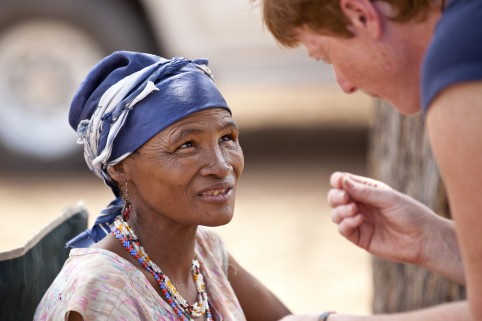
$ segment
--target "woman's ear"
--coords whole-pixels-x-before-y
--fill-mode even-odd
[[[365,34],[375,39],[379,39],[381,37],[382,27],[382,20],[381,13],[371,0],[340,0],[340,6],[342,11],[351,23],[349,27],[355,36]]]
[[[126,172],[124,168],[124,162],[122,161],[112,166],[108,166],[107,171],[110,176],[117,182],[121,182],[126,181]]]

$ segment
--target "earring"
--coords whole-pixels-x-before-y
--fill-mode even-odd
[[[127,180],[125,183],[125,184],[124,202],[125,202],[122,212],[122,218],[126,223],[129,218],[129,216],[131,211],[131,207],[132,207],[129,199],[129,195],[127,185]]]

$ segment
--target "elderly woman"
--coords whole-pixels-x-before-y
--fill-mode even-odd
[[[165,59],[153,55],[131,52],[115,52],[96,65],[82,84],[71,105],[70,123],[78,132],[89,168],[113,190],[116,198],[101,214],[93,227],[68,243],[74,248],[63,268],[39,304],[34,320],[276,320],[290,313],[288,309],[268,290],[236,262],[226,251],[219,237],[210,229],[204,228],[228,224],[233,215],[237,183],[244,166],[243,154],[238,141],[238,129],[227,104],[215,85],[205,60],[192,61],[182,58]]]

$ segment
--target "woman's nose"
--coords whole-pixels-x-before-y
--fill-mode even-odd
[[[201,170],[201,174],[204,176],[210,176],[210,175],[218,177],[226,177],[233,169],[233,168],[228,159],[223,153],[220,148],[215,148],[209,152],[204,155],[206,163]]]
[[[355,92],[359,89],[351,83],[343,74],[335,69],[334,69],[336,80],[339,86],[345,93],[350,94]]]

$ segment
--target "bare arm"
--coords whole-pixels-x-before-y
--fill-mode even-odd
[[[433,149],[446,185],[447,191],[465,268],[468,296],[473,320],[482,320],[482,256],[482,243],[480,239],[482,232],[482,82],[473,82],[450,87],[441,93],[433,103],[427,116],[427,125]]]
[[[233,288],[242,307],[248,321],[264,321],[277,320],[291,313],[285,305],[269,290],[260,282],[237,263],[230,254],[229,259],[229,263],[228,278]]]

